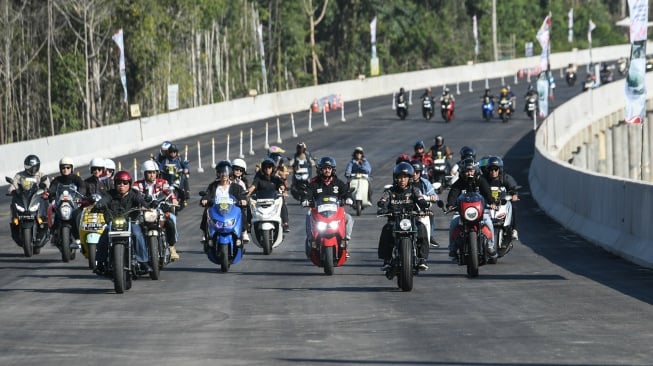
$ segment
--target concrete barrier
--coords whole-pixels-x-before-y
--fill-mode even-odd
[[[653,267],[653,226],[650,222],[650,209],[653,204],[653,185],[645,182],[605,175],[578,168],[561,159],[569,152],[562,147],[582,143],[584,133],[590,125],[601,122],[604,118],[614,116],[616,111],[623,109],[625,104],[624,97],[625,79],[581,94],[553,111],[538,129],[535,139],[535,151],[529,173],[529,182],[532,195],[545,212],[565,227],[609,251],[643,266]],[[653,90],[653,74],[646,74],[647,90]]]

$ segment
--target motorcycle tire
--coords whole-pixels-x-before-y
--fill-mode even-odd
[[[466,261],[467,267],[467,273],[469,277],[473,278],[478,276],[479,272],[479,240],[478,233],[474,232],[470,232],[469,239],[469,244]]]
[[[228,272],[229,268],[229,246],[227,245],[221,245],[217,243],[216,242],[216,246],[218,247],[218,256],[220,263],[221,268],[221,272],[225,273]]]
[[[114,243],[112,247],[113,272],[114,280],[114,288],[117,294],[121,294],[128,290],[127,285],[129,274],[127,270],[128,266],[126,262],[124,244],[120,243]]]
[[[159,263],[160,265],[159,256],[160,258],[159,251],[158,238],[155,236],[148,236],[148,252],[150,258],[149,263],[152,269],[149,275],[151,280],[160,280],[160,268]]]
[[[334,247],[323,247],[323,259],[322,257],[323,263],[324,273],[329,276],[333,275],[334,273]]]
[[[362,208],[362,202],[361,200],[357,200],[355,203],[355,207],[356,213],[357,216],[361,216]]]
[[[71,236],[70,227],[66,226],[62,226],[60,229],[60,240],[61,238],[60,244],[61,258],[64,263],[68,263],[71,259],[71,248],[70,250]]]
[[[413,285],[413,256],[412,243],[410,238],[406,237],[401,238],[400,244],[401,262],[401,266],[398,278],[398,285],[401,290],[405,292],[412,291]]]
[[[94,270],[96,267],[96,254],[97,244],[87,244],[88,252],[87,259],[88,257],[88,265],[89,269]]]
[[[32,241],[32,228],[23,228],[22,233],[23,231],[23,245],[22,245],[25,257],[32,257],[34,253],[34,247]]]
[[[270,230],[262,230],[261,233],[261,244],[263,249],[263,253],[266,255],[270,255],[271,254],[273,249],[272,246],[272,231]]]
[[[508,114],[506,113],[505,112],[502,116],[502,121],[503,123],[507,123],[509,120],[510,119]]]

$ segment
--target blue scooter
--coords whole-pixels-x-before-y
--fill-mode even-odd
[[[487,121],[491,120],[493,116],[494,106],[494,102],[491,98],[487,97],[483,98],[482,110],[483,118]]]
[[[231,264],[235,264],[241,260],[243,253],[243,248],[240,240],[241,232],[241,208],[236,206],[237,199],[231,195],[228,197],[215,199],[210,204],[207,214],[208,235],[204,243],[204,250],[210,261],[221,266],[221,272],[228,272]],[[206,192],[200,192],[201,195]]]

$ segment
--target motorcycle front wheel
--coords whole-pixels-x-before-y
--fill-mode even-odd
[[[225,273],[228,272],[229,268],[229,249],[228,245],[221,245],[217,243],[216,244],[218,247],[218,256],[220,260],[221,270],[221,272]]]
[[[273,249],[272,246],[272,235],[271,230],[262,230],[261,235],[261,243],[263,248],[263,252],[266,256],[267,255],[271,254]]]
[[[405,292],[411,291],[413,287],[413,270],[412,266],[413,262],[413,257],[412,242],[409,237],[403,237],[400,242],[401,264],[400,272],[398,278],[398,284],[400,289]]]
[[[355,208],[357,217],[358,216],[360,216],[362,211],[362,202],[361,200],[357,200],[355,203]]]
[[[153,280],[159,280],[160,276],[160,269],[158,237],[154,236],[148,236],[149,259],[150,258],[149,263],[152,269],[150,273],[150,278]]]
[[[87,244],[88,252],[88,256],[87,254],[88,259],[88,263],[89,269],[94,270],[96,266],[96,250],[97,244],[89,244],[91,243]]]
[[[128,275],[127,268],[129,268],[126,263],[125,252],[124,244],[120,243],[115,243],[112,247],[113,270],[114,280],[114,288],[116,293],[120,294],[124,293],[127,289],[127,279]]]
[[[469,232],[469,239],[466,263],[467,265],[467,273],[469,277],[477,277],[479,273],[479,256],[478,241],[479,243],[478,233],[474,232]]]
[[[32,228],[23,228],[23,245],[24,256],[27,257],[32,257],[34,253],[34,248],[32,242]]]
[[[322,257],[323,263],[324,273],[329,276],[333,275],[334,273],[334,247],[323,247],[323,259]]]
[[[61,241],[60,242],[61,257],[63,262],[68,263],[71,259],[71,248],[70,250],[71,236],[70,227],[66,226],[63,226],[59,229],[61,230],[60,237]]]

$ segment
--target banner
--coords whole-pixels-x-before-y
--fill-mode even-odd
[[[376,15],[370,24],[371,34],[371,43],[374,44],[376,43],[376,30],[377,18]]]
[[[571,43],[572,43],[573,39],[573,8],[569,10],[568,17],[568,42]]]
[[[539,109],[539,117],[542,119],[546,118],[548,114],[549,87],[549,80],[547,79],[546,72],[541,72],[537,82],[538,103]]]
[[[112,39],[117,45],[120,50],[119,65],[120,77],[124,92],[124,102],[127,103],[128,101],[128,96],[126,82],[125,58],[124,53],[124,45],[123,30],[119,29],[112,37]]]
[[[380,72],[379,67],[379,61],[377,57],[376,42],[376,32],[377,18],[376,15],[370,24],[371,35],[372,57],[370,63],[370,70],[371,68],[370,76],[378,76]]]
[[[631,47],[630,64],[626,78],[625,95],[626,102],[625,113],[625,123],[638,124],[643,123],[646,113],[646,95],[647,95],[645,78],[646,66],[646,48],[647,34],[648,12],[648,0],[628,0],[630,15],[630,37]]]
[[[473,32],[475,43],[474,51],[476,56],[478,56],[479,52],[478,34],[477,19],[476,15],[474,15],[473,18]]]
[[[263,85],[263,92],[266,93],[268,92],[267,83],[267,75],[265,63],[264,47],[263,34],[263,28],[262,24],[259,24],[257,28],[257,32],[259,37],[260,48],[261,58],[261,66]]]
[[[540,62],[540,67],[542,71],[548,69],[548,60],[550,41],[550,35],[551,17],[550,13],[545,19],[536,36],[542,48],[542,52]]]
[[[590,19],[589,22],[588,33],[587,35],[588,39],[589,44],[590,42],[590,46],[591,48],[592,38],[592,32],[596,27],[595,23]]]

